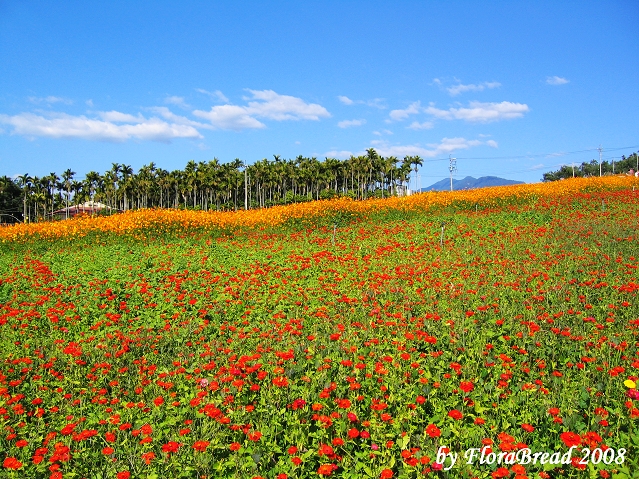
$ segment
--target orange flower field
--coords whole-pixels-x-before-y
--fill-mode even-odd
[[[311,202],[253,210],[232,212],[208,212],[170,209],[134,210],[111,217],[83,217],[72,220],[31,224],[20,224],[0,230],[0,240],[5,241],[15,241],[34,235],[44,238],[77,237],[96,232],[131,233],[153,228],[205,228],[209,229],[266,226],[278,226],[292,219],[321,217],[337,213],[344,214],[362,214],[387,210],[408,211],[420,211],[448,206],[455,203],[461,203],[488,208],[507,202],[518,204],[537,199],[549,200],[567,197],[585,191],[589,192],[617,190],[639,184],[635,177],[613,176],[593,179],[577,178],[561,182],[527,184],[479,189],[466,191],[425,193],[411,196],[357,201],[344,198]]]

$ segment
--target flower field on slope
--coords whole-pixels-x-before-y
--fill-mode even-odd
[[[639,466],[638,408],[639,254],[639,189],[633,179],[609,178],[357,202],[339,200],[236,213],[211,213],[157,210],[0,229],[0,477],[19,478],[218,478],[381,478],[479,478],[630,477]],[[519,450],[565,454],[575,445],[567,464],[514,461],[469,464],[462,456],[473,447],[514,456]],[[456,463],[436,461],[442,445],[460,456]],[[598,452],[579,464],[586,450]]]

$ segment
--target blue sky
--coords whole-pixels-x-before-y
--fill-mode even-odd
[[[150,162],[168,170],[182,168],[189,160],[206,161],[216,157],[223,163],[238,158],[248,163],[275,155],[344,158],[374,146],[383,156],[420,155],[425,161],[420,171],[421,187],[448,176],[448,155],[458,158],[456,177],[493,175],[530,182],[540,181],[543,172],[599,157],[596,149],[601,143],[605,160],[639,150],[639,1],[559,1],[283,1],[273,2],[63,1],[0,0],[0,175],[43,175],[71,168],[79,179],[90,170],[105,172],[114,162],[131,165],[135,170]]]

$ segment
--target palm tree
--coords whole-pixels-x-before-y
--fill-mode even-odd
[[[416,185],[415,191],[417,192],[418,185],[417,184],[417,168],[418,166],[422,166],[423,162],[423,159],[417,155],[416,156],[412,156],[406,157],[408,160],[409,164],[414,166],[415,178],[415,187]]]
[[[71,186],[73,177],[76,173],[71,170],[72,169],[68,169],[63,172],[62,176],[63,184],[66,189],[66,202],[65,219],[69,219],[69,203]]]
[[[29,218],[27,216],[27,196],[31,188],[33,179],[27,174],[25,174],[18,177],[18,185],[22,188],[23,192],[23,222],[29,222]]]

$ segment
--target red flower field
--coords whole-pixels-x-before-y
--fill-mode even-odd
[[[464,478],[631,477],[639,467],[638,405],[639,259],[639,184],[631,178],[608,178],[467,192],[431,194],[366,202],[325,202],[258,211],[220,214],[151,210],[109,217],[5,228],[0,235],[0,477],[17,478],[220,478],[386,478],[447,477]],[[448,450],[445,461],[437,462],[442,446]],[[465,454],[475,447],[478,451],[474,462]]]

